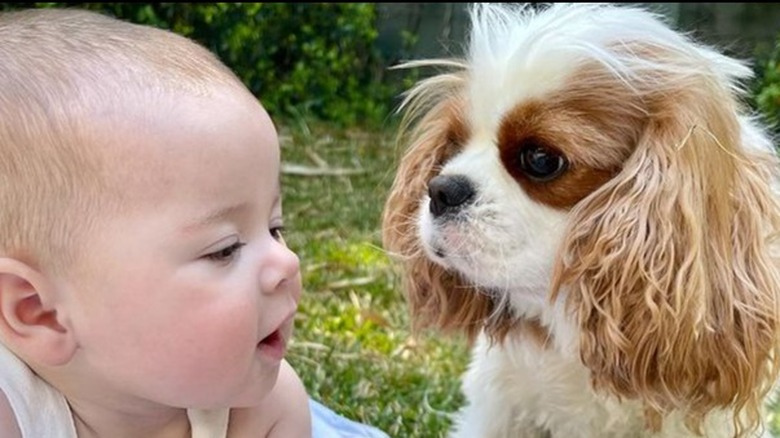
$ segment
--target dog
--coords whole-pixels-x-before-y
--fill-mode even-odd
[[[408,90],[400,107],[403,154],[382,215],[383,246],[400,261],[403,282],[415,327],[468,334],[473,352],[461,386],[467,401],[454,420],[451,437],[598,437],[769,436],[764,411],[779,372],[780,270],[775,236],[780,228],[780,208],[777,201],[778,162],[768,131],[745,103],[749,66],[672,28],[658,15],[643,8],[603,4],[554,4],[545,8],[507,4],[478,4],[470,7],[471,29],[464,58],[410,61],[401,67],[439,69]]]

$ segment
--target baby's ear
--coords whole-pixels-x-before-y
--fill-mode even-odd
[[[55,366],[64,364],[70,359],[75,351],[76,343],[73,334],[61,320],[62,315],[58,313],[58,308],[53,284],[44,274],[24,263],[12,258],[0,257],[0,338],[14,352],[28,360],[47,366]]]

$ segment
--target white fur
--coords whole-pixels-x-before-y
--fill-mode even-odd
[[[685,428],[681,415],[674,413],[664,421],[662,430],[655,434],[644,429],[643,411],[637,402],[604,397],[594,392],[589,383],[588,371],[574,357],[557,349],[544,349],[527,342],[506,342],[499,347],[490,345],[484,337],[480,337],[473,351],[473,359],[463,380],[463,389],[469,401],[456,420],[456,430],[449,436],[460,438],[482,437],[523,438],[571,437],[586,438],[678,438],[695,436]],[[723,425],[730,421],[719,413],[713,413],[708,419],[704,436],[710,438],[731,437],[734,433]],[[768,431],[763,431],[762,437],[771,437]]]

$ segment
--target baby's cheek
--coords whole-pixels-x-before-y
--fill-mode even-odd
[[[249,317],[239,312],[232,317],[221,316],[192,327],[188,337],[183,341],[182,345],[172,347],[177,353],[171,362],[175,362],[174,368],[179,370],[177,379],[181,382],[182,386],[199,393],[189,395],[194,399],[220,399],[226,397],[246,384],[245,380],[255,363],[256,347],[257,343],[256,326]],[[200,385],[201,389],[196,389],[193,385]]]

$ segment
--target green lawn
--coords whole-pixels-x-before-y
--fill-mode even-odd
[[[467,364],[468,352],[462,339],[444,338],[432,333],[413,337],[397,270],[381,247],[380,225],[382,208],[395,170],[396,157],[391,126],[380,133],[338,131],[325,127],[300,125],[279,127],[284,167],[282,179],[286,238],[290,246],[301,258],[304,294],[296,321],[296,332],[288,357],[301,376],[311,396],[343,415],[379,427],[393,437],[442,437],[450,424],[450,416],[463,402],[459,389],[459,379]],[[313,167],[317,175],[306,174]]]

